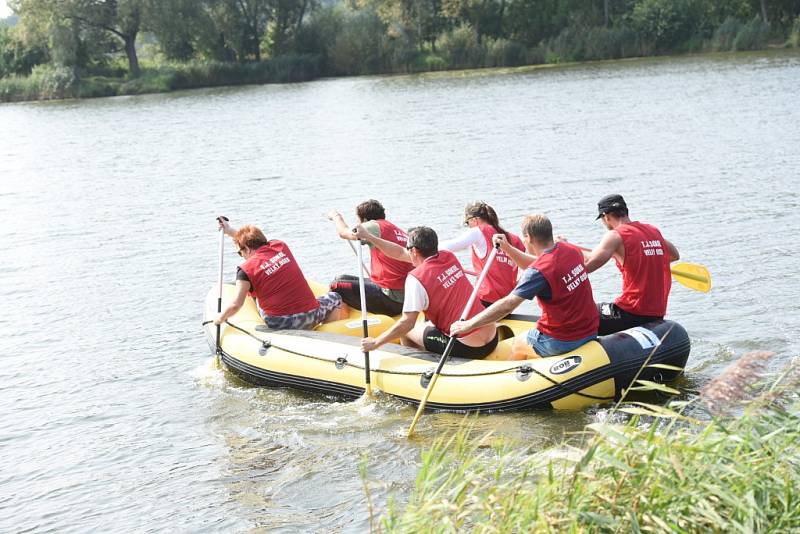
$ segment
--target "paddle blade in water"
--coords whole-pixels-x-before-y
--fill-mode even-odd
[[[684,262],[679,262],[671,265],[671,271],[674,279],[683,285],[692,289],[703,292],[708,292],[711,288],[711,278],[708,269],[702,265]]]

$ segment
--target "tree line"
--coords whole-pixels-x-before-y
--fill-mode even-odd
[[[151,71],[156,74],[161,66],[214,65],[214,74],[207,70],[204,75],[229,79],[256,77],[254,64],[280,60],[283,69],[298,63],[307,77],[563,62],[709,50],[759,49],[771,41],[796,47],[800,28],[800,0],[9,0],[17,24],[0,24],[0,77],[29,75],[42,65],[60,69],[76,80],[99,76],[135,79]]]

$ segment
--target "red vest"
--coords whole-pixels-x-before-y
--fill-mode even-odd
[[[403,290],[407,274],[413,269],[413,264],[389,257],[376,247],[371,247],[370,254],[370,268],[372,281],[377,285],[386,289]],[[381,239],[406,247],[408,238],[407,233],[392,223],[383,219],[375,220],[379,226]]]
[[[518,270],[516,263],[501,250],[498,250],[493,263],[478,291],[478,298],[484,301],[493,303],[509,294],[516,287]],[[478,273],[482,272],[484,266],[493,247],[492,236],[500,232],[490,225],[478,226],[486,242],[486,253],[483,257],[479,257],[473,245],[472,250],[472,259],[473,269]],[[508,240],[511,245],[524,252],[525,248],[520,238],[508,232]]]
[[[547,281],[551,290],[551,300],[536,298],[542,310],[541,318],[537,323],[537,330],[561,341],[575,341],[598,333],[599,317],[593,297],[591,285],[584,264],[583,254],[576,246],[561,241],[549,252],[543,254],[530,266],[537,269]]]
[[[310,311],[318,308],[319,304],[308,284],[300,268],[294,258],[288,246],[280,240],[271,240],[265,245],[256,250],[253,256],[240,266],[247,275],[251,284],[251,295],[255,296],[262,311],[269,316],[281,316]]]
[[[423,263],[412,270],[410,274],[418,280],[427,292],[429,304],[424,316],[449,337],[451,324],[460,319],[473,290],[473,286],[466,277],[458,260],[454,254],[445,250],[440,250],[437,254],[425,259]],[[484,309],[477,297],[465,319],[471,318]],[[464,338],[476,330],[460,335]]]
[[[621,236],[624,246],[624,262],[621,266],[617,260],[617,265],[623,275],[623,285],[622,294],[615,300],[615,304],[629,313],[644,316],[663,317],[666,313],[667,301],[671,286],[671,279],[669,251],[665,245],[663,236],[658,229],[651,225],[638,222],[632,222],[618,226],[615,230]]]

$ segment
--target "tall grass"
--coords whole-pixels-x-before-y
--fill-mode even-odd
[[[0,79],[0,102],[38,99],[45,100],[67,98],[73,96],[78,83],[75,73],[70,67],[57,67],[43,64],[33,67],[31,74],[27,77],[11,76]]]
[[[382,516],[381,529],[390,532],[601,532],[788,532],[800,530],[800,403],[796,392],[800,381],[797,365],[792,367],[733,417],[716,414],[694,402],[690,417],[686,402],[663,407],[632,403],[619,408],[631,416],[623,423],[619,413],[602,422],[589,425],[583,443],[534,452],[504,442],[487,448],[488,436],[476,437],[467,430],[437,440],[423,455],[415,487],[402,511],[393,506]]]
[[[800,48],[800,15],[794,20],[790,34],[786,44],[787,47]]]
[[[143,68],[141,77],[131,79],[122,77],[90,75],[78,76],[71,68],[40,65],[34,68],[29,77],[8,77],[0,80],[0,101],[37,100],[124,95],[164,92],[181,89],[230,85],[295,82],[313,79],[320,75],[320,63],[318,55],[288,55],[266,61],[241,64],[212,61],[195,61],[162,65],[155,68]]]

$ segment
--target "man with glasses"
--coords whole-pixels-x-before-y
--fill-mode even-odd
[[[438,237],[433,229],[426,227],[417,227],[410,230],[405,248],[375,236],[360,225],[356,229],[358,237],[369,242],[389,256],[413,264],[413,270],[408,274],[405,284],[405,298],[401,318],[388,330],[375,338],[367,337],[362,340],[362,350],[371,351],[390,341],[399,337],[404,345],[415,346],[441,355],[450,340],[450,325],[459,319],[467,305],[474,288],[464,274],[461,264],[453,253],[438,248]],[[462,333],[454,343],[452,356],[474,359],[484,358],[494,350],[497,344],[496,325],[492,323]],[[476,298],[467,314],[468,319],[483,310],[483,306]],[[419,312],[425,313],[427,322],[417,323]]]
[[[604,196],[598,203],[598,213],[597,220],[601,220],[608,231],[593,250],[584,252],[586,270],[590,273],[598,269],[613,257],[623,277],[622,294],[612,303],[604,302],[597,305],[600,316],[599,335],[606,335],[663,318],[666,313],[668,296],[671,288],[670,262],[678,260],[680,256],[676,247],[664,237],[655,226],[636,221],[631,221],[625,200],[618,193]]]

